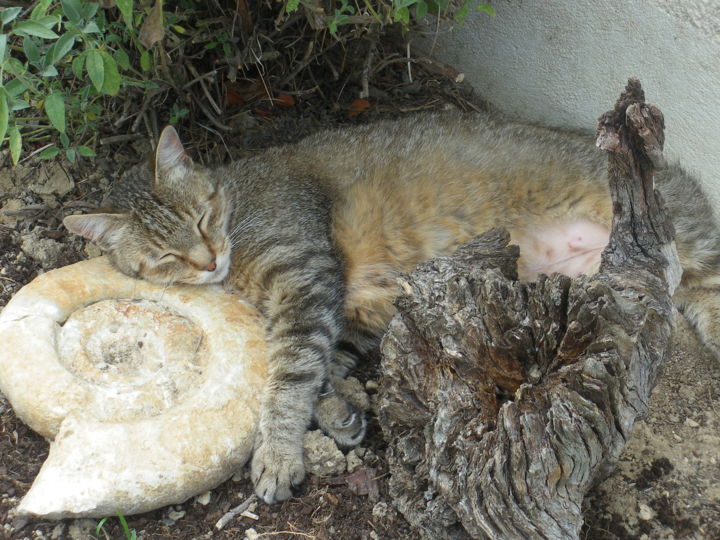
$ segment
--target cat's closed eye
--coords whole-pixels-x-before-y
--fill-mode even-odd
[[[162,264],[176,261],[179,259],[178,255],[168,252],[161,255],[157,258],[157,263]]]

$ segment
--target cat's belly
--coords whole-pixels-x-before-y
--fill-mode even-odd
[[[540,274],[562,273],[572,277],[594,273],[599,269],[601,252],[609,241],[609,228],[586,219],[575,219],[567,221],[556,221],[511,232],[511,243],[520,245],[519,278],[524,281],[532,281]]]

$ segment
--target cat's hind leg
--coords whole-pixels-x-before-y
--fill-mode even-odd
[[[328,375],[314,411],[314,419],[320,429],[335,440],[340,447],[351,447],[360,443],[365,436],[367,424],[364,412],[353,404],[344,396],[335,390],[336,381],[344,379],[362,357],[378,345],[381,334],[361,327],[352,323],[347,324],[335,351],[332,362],[328,370]]]

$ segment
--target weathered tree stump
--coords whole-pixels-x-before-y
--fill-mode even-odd
[[[632,78],[615,107],[600,119],[597,144],[609,152],[610,184],[615,211],[610,242],[603,255],[599,274],[574,280],[562,275],[542,276],[534,283],[518,283],[516,268],[518,253],[504,230],[492,230],[460,248],[454,256],[432,260],[419,267],[405,284],[405,294],[397,300],[398,312],[383,340],[379,419],[388,443],[392,495],[399,510],[425,539],[486,538],[499,539],[578,538],[582,522],[581,501],[592,484],[612,469],[632,431],[635,421],[645,414],[659,365],[668,354],[673,312],[671,297],[681,273],[674,247],[672,227],[653,190],[652,169],[662,166],[663,120],[659,109],[645,104],[639,81]]]

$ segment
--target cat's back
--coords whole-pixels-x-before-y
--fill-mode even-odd
[[[305,167],[310,166],[316,174],[347,184],[367,176],[368,171],[403,169],[405,174],[389,176],[388,180],[417,180],[426,170],[451,178],[456,171],[470,169],[503,179],[509,174],[522,174],[531,171],[552,171],[551,175],[566,169],[582,171],[584,175],[603,175],[605,161],[592,146],[588,138],[565,132],[502,121],[489,114],[475,113],[444,112],[418,115],[328,131],[309,136],[291,148],[290,161]]]

